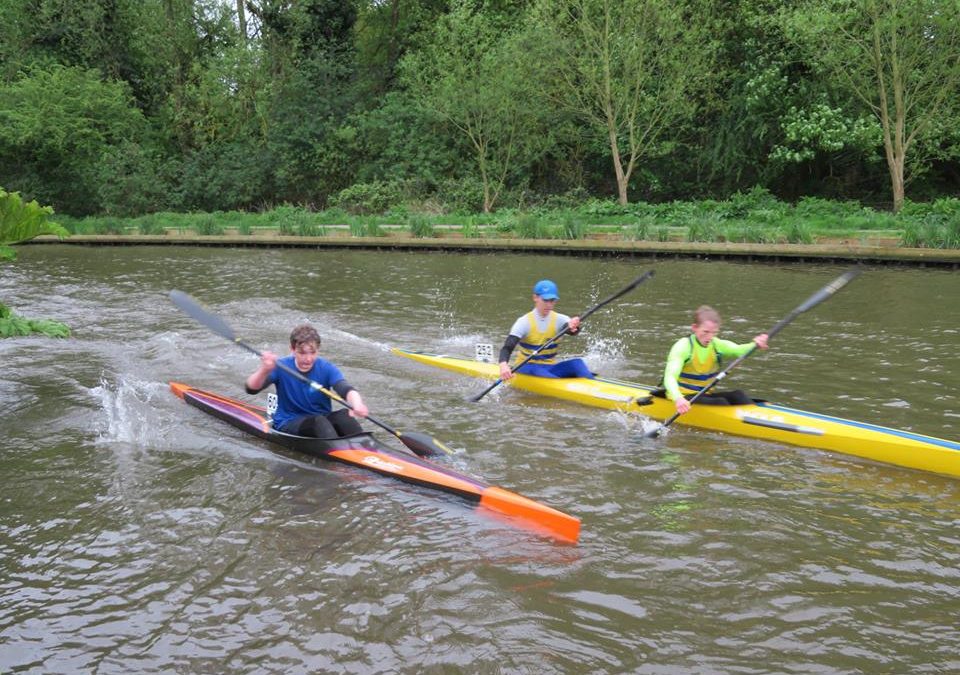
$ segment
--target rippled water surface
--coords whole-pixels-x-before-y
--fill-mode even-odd
[[[547,256],[44,245],[21,247],[17,261],[0,265],[0,299],[25,316],[59,318],[74,330],[71,340],[0,339],[3,491],[0,500],[0,664],[2,672],[571,673],[957,672],[960,668],[960,481],[838,455],[678,428],[656,441],[639,441],[640,419],[500,388],[477,404],[463,401],[485,383],[393,357],[388,345],[469,356],[476,342],[500,343],[514,318],[529,309],[532,282],[548,276],[560,283],[560,311],[579,313],[652,267],[656,278],[592,317],[565,353],[584,355],[595,371],[647,383],[657,381],[664,356],[697,304],[712,303],[724,314],[724,336],[744,340],[770,326],[843,269],[835,266],[584,259]],[[941,270],[869,268],[860,280],[780,333],[771,350],[747,361],[729,380],[770,401],[960,440],[960,274]],[[458,451],[441,462],[581,517],[584,529],[578,546],[564,545],[487,517],[465,502],[358,470],[275,449],[185,405],[168,392],[171,379],[238,396],[257,359],[181,315],[165,296],[174,287],[196,296],[257,347],[283,351],[290,327],[307,318],[320,328],[324,353],[339,364],[378,418],[400,429],[429,432]]]

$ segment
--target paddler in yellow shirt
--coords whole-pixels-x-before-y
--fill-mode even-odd
[[[533,288],[533,309],[515,321],[500,351],[499,358],[500,378],[505,381],[515,376],[510,364],[511,355],[514,349],[519,346],[515,363],[520,363],[533,355],[527,363],[519,367],[516,372],[528,375],[553,378],[594,377],[586,363],[580,358],[557,361],[558,348],[556,344],[541,348],[568,328],[568,334],[575,335],[579,330],[580,320],[579,316],[570,317],[553,310],[559,297],[557,284],[548,278],[537,282]]]
[[[670,350],[664,372],[662,386],[668,398],[674,401],[677,413],[685,415],[692,407],[687,397],[693,397],[713,380],[724,368],[724,358],[732,360],[750,351],[754,344],[761,349],[767,349],[767,334],[758,334],[751,342],[740,344],[717,338],[721,321],[719,312],[704,304],[695,311],[690,335],[679,339]],[[754,402],[742,390],[711,392],[697,399],[696,404],[719,405],[740,405]]]

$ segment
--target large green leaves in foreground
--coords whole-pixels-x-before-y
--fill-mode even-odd
[[[0,187],[0,258],[11,259],[16,256],[13,251],[8,245],[28,240],[37,236],[50,234],[62,237],[69,236],[69,232],[57,223],[47,220],[53,213],[53,209],[49,207],[41,207],[36,201],[24,202],[18,192],[8,193]]]
[[[50,234],[62,237],[69,236],[69,232],[59,225],[47,219],[54,211],[49,207],[41,207],[35,200],[25,204],[18,193],[8,193],[0,187],[0,260],[12,260],[15,256],[15,252],[8,244],[29,240],[39,235]],[[70,332],[67,326],[59,322],[42,319],[28,319],[15,315],[10,308],[0,301],[0,338],[30,335],[36,333],[54,337],[68,337]]]

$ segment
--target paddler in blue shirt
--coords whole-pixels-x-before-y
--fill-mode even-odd
[[[279,359],[273,352],[262,352],[260,367],[246,379],[246,392],[256,394],[271,384],[275,385],[277,393],[277,408],[272,421],[274,428],[285,433],[321,438],[331,438],[362,433],[363,429],[354,417],[367,417],[368,411],[359,392],[350,385],[335,365],[318,357],[321,340],[316,330],[308,325],[301,325],[294,328],[290,336],[291,355]],[[277,366],[278,362],[299,372],[329,390],[333,390],[351,406],[352,410],[344,408],[333,411],[331,398]]]
[[[571,318],[553,310],[559,298],[557,284],[545,278],[533,286],[533,309],[515,321],[500,351],[499,358],[500,378],[508,381],[515,373],[511,371],[510,360],[514,348],[520,346],[514,362],[520,363],[569,326],[569,334],[577,334],[581,319],[577,316]],[[532,359],[516,371],[522,374],[553,378],[594,377],[586,363],[580,358],[557,361],[558,346],[554,344],[537,353]]]
[[[711,307],[703,305],[695,311],[690,335],[679,339],[670,350],[665,367],[662,386],[668,398],[674,401],[678,414],[686,414],[692,407],[686,396],[694,396],[723,370],[724,358],[734,359],[748,352],[755,344],[762,349],[767,349],[767,334],[758,334],[751,342],[740,344],[717,338],[721,321],[719,313]],[[722,392],[711,392],[698,398],[696,404],[721,405],[737,405],[754,403],[742,390]]]

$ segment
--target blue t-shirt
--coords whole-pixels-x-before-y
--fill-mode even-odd
[[[332,411],[332,403],[329,397],[277,366],[267,378],[267,384],[274,384],[277,392],[278,406],[273,418],[274,428],[280,428],[288,422],[296,418],[315,415],[329,415]],[[318,357],[310,371],[302,374],[327,389],[332,390],[334,385],[344,379],[342,372],[333,364]],[[277,364],[281,363],[298,372],[293,355],[277,359]]]

